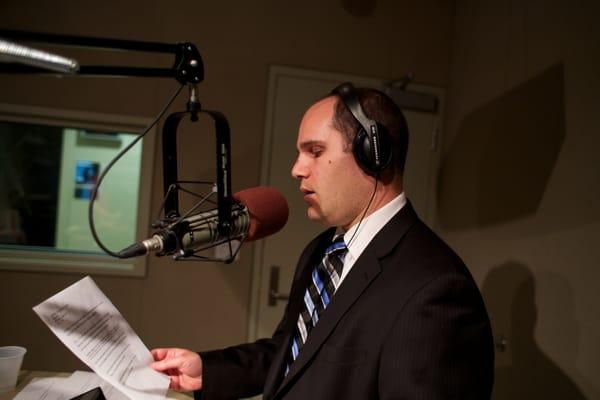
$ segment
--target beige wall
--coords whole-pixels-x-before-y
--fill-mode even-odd
[[[413,71],[418,82],[442,86],[448,84],[454,5],[451,1],[378,1],[371,17],[355,17],[346,12],[338,0],[292,2],[270,1],[249,2],[147,1],[95,2],[3,0],[0,4],[0,28],[166,42],[191,41],[198,46],[205,62],[206,80],[200,86],[200,97],[204,106],[225,112],[232,127],[233,173],[233,190],[258,185],[266,99],[268,65],[277,64],[392,79]],[[251,276],[252,246],[245,246],[239,262],[229,265],[190,263],[175,264],[166,259],[151,258],[146,278],[93,277],[101,288],[122,312],[148,346],[177,345],[200,350],[237,343],[245,340]],[[0,76],[0,102],[149,117],[158,111],[175,86],[174,82],[142,79],[55,78],[23,76]],[[70,370],[81,365],[51,334],[31,311],[31,307],[78,279],[79,275],[36,273],[0,272],[0,344],[20,344],[29,348],[24,368]],[[181,135],[180,178],[203,179],[212,176],[214,168],[213,152],[214,134],[207,122],[200,125],[185,124]],[[78,51],[67,53],[87,63],[108,61],[114,64],[139,60],[128,55],[105,55]],[[156,162],[152,198],[152,211],[160,205],[162,169]],[[145,55],[141,62],[156,60],[170,65],[171,59]],[[172,110],[182,110],[186,99],[183,95]],[[157,145],[157,162],[161,150]]]
[[[507,350],[497,355],[496,399],[600,399],[600,323],[598,317],[600,270],[600,207],[600,166],[598,152],[600,145],[600,29],[596,19],[600,14],[600,4],[596,1],[477,1],[458,1],[446,116],[445,156],[440,172],[438,212],[438,230],[464,258],[479,282],[490,311],[496,336],[504,335],[508,340]]]
[[[600,13],[598,1],[457,1],[432,0],[424,2],[378,1],[373,16],[362,18],[349,15],[340,4],[360,4],[348,1],[198,3],[149,1],[106,4],[6,0],[0,3],[0,27],[164,42],[193,41],[199,48],[206,64],[206,81],[200,86],[203,105],[226,113],[232,126],[234,190],[258,184],[268,65],[279,64],[393,79],[413,70],[417,81],[447,87],[444,159],[440,173],[437,229],[464,258],[481,287],[492,316],[495,334],[508,338],[508,349],[497,357],[496,399],[600,398],[600,328],[597,315],[600,250],[599,166],[600,32],[595,19]],[[239,262],[232,265],[176,264],[162,259],[150,258],[148,275],[145,279],[97,277],[96,281],[129,320],[148,346],[176,345],[205,349],[243,341],[246,333],[252,246],[246,246]],[[0,101],[150,117],[175,87],[172,82],[140,79],[56,79],[12,76],[0,78]],[[67,370],[79,365],[31,312],[31,307],[80,277],[75,275],[0,272],[0,344],[22,344],[30,348],[25,367]],[[213,173],[212,132],[205,122],[201,128],[185,126],[180,157],[184,178],[205,178]],[[152,197],[154,210],[160,204],[161,168],[157,162]],[[186,99],[182,97],[174,109],[181,110]]]

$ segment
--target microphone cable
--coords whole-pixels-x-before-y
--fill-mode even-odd
[[[117,253],[110,250],[103,244],[98,235],[96,230],[93,215],[94,205],[99,187],[110,169],[114,166],[114,164],[138,142],[155,126],[178,96],[185,84],[180,85],[160,111],[156,116],[142,132],[139,136],[117,154],[108,164],[104,170],[100,174],[97,182],[92,189],[88,210],[88,221],[92,235],[96,243],[103,251],[112,256],[118,258],[124,258]]]
[[[349,248],[350,244],[353,240],[357,234],[366,215],[375,197],[378,185],[379,177],[379,173],[375,178],[375,183],[373,192],[367,205],[358,223],[357,227],[354,231],[351,237],[346,245],[347,248]]]

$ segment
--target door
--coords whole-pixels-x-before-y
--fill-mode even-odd
[[[279,322],[286,304],[284,297],[289,291],[296,263],[302,250],[311,239],[326,228],[307,219],[306,214],[307,207],[299,190],[299,182],[291,177],[291,169],[297,155],[296,142],[299,124],[306,109],[317,100],[342,82],[351,81],[358,87],[383,88],[384,82],[377,79],[273,66],[270,71],[266,126],[261,177],[262,184],[272,186],[281,191],[288,201],[290,212],[288,223],[280,232],[257,243],[255,252],[250,319],[248,336],[250,340],[270,336]],[[443,93],[441,89],[410,84],[410,90],[435,95],[438,99],[437,114],[427,112],[405,111],[410,135],[405,177],[405,191],[420,216],[431,225],[433,219],[434,179],[438,163],[437,141],[439,136],[439,128]],[[273,292],[277,292],[283,299],[277,299]]]

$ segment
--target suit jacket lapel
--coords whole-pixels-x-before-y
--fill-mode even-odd
[[[395,215],[389,223],[384,226],[367,247],[356,262],[320,318],[319,322],[312,330],[298,357],[292,365],[288,374],[281,382],[273,397],[274,398],[299,374],[318,351],[343,316],[381,271],[379,260],[390,252],[398,243],[417,218],[411,205],[408,201],[404,208]],[[286,355],[289,349],[291,337],[291,332],[287,336],[283,347],[276,358],[278,373],[282,374],[285,369]],[[310,278],[310,273],[316,264],[306,265],[303,278],[302,296]],[[320,262],[324,250],[331,241],[325,243],[322,251],[310,258],[312,262]],[[300,311],[301,300],[294,309],[290,311],[295,323]],[[272,368],[270,375],[275,375]],[[265,395],[266,399],[272,398]]]
[[[270,399],[272,394],[279,385],[285,371],[289,357],[292,337],[298,316],[304,303],[302,300],[304,293],[310,281],[312,271],[316,265],[320,262],[326,249],[332,241],[336,229],[330,229],[322,234],[321,240],[315,242],[312,248],[307,248],[298,264],[299,269],[298,274],[297,283],[291,287],[290,299],[301,299],[298,301],[290,302],[290,308],[287,312],[287,316],[293,319],[287,323],[291,326],[286,335],[279,350],[274,358],[265,382],[263,397],[265,399]]]
[[[288,374],[283,380],[275,395],[285,387],[306,365],[313,357],[330,334],[344,314],[357,299],[370,282],[375,278],[380,271],[379,264],[365,257],[361,256],[338,290],[321,316],[318,323],[311,331],[297,358],[292,365]]]

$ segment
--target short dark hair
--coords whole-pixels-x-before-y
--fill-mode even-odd
[[[402,174],[404,170],[408,147],[408,139],[409,133],[405,117],[399,107],[386,95],[378,90],[366,88],[356,88],[355,90],[362,108],[367,117],[377,122],[385,127],[391,137],[393,149],[393,162],[396,171]],[[334,128],[342,133],[346,140],[348,146],[347,149],[351,151],[353,141],[359,129],[360,125],[353,116],[339,96],[336,95],[337,99],[332,120],[332,124]]]

